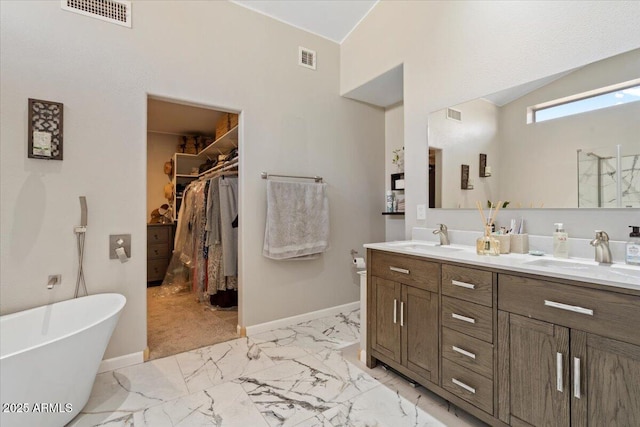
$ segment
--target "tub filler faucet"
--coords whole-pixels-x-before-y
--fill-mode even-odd
[[[450,244],[447,226],[444,224],[437,224],[439,228],[433,231],[433,234],[438,234],[440,239],[440,244],[441,246],[448,245]]]
[[[60,285],[61,283],[61,275],[59,274],[55,274],[57,275],[49,275],[48,279],[47,288],[47,289],[52,290],[55,284],[56,285]]]
[[[606,264],[612,264],[612,255],[609,246],[609,237],[607,233],[601,230],[596,230],[595,232],[596,234],[594,239],[589,243],[595,247],[595,262]]]

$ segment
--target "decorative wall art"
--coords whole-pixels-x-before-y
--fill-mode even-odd
[[[470,183],[469,174],[469,165],[462,164],[461,167],[461,189],[466,190],[471,190],[475,187]]]
[[[52,160],[63,160],[63,104],[55,102],[28,98],[28,157],[32,158]]]

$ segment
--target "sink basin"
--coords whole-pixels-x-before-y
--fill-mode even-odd
[[[595,267],[599,267],[608,268],[605,266],[601,266],[597,263],[589,261],[560,260],[556,259],[537,259],[537,260],[525,262],[524,264],[533,266],[546,267],[568,269],[589,269]]]
[[[427,242],[416,242],[408,241],[406,242],[395,242],[387,243],[387,245],[391,247],[400,248],[408,251],[419,252],[431,253],[438,252],[451,252],[460,251],[463,249],[449,246],[443,246],[435,243]]]
[[[640,268],[623,264],[599,264],[593,261],[581,260],[538,259],[533,261],[523,262],[524,265],[541,267],[558,269],[575,272],[580,272],[600,277],[608,276],[611,277],[622,277],[636,279],[640,280]]]

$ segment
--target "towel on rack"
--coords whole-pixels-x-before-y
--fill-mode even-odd
[[[329,207],[325,183],[310,183],[275,181],[267,181],[267,215],[263,253],[265,257],[278,260],[292,259],[297,260],[318,258],[320,254],[328,248],[329,226]]]

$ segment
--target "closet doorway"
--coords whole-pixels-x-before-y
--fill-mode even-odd
[[[148,359],[155,359],[238,338],[238,231],[240,224],[238,213],[239,190],[238,183],[239,159],[238,114],[206,106],[148,95],[147,104],[147,326]]]

